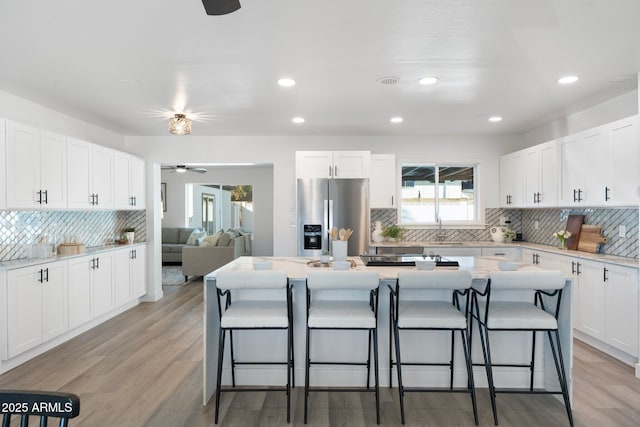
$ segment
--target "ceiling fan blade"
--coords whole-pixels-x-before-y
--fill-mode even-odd
[[[175,167],[173,166],[161,166],[161,170],[175,170]]]
[[[239,0],[201,0],[205,8],[207,15],[223,15],[231,13],[237,10],[241,7]]]
[[[201,173],[206,173],[207,171],[207,169],[203,168],[188,168],[186,169],[192,172]]]

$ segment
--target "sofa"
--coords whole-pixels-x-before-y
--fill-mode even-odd
[[[208,236],[200,240],[199,246],[184,246],[182,254],[182,270],[186,280],[191,276],[203,276],[215,270],[241,256],[246,256],[251,255],[251,234],[236,230],[230,229],[224,232],[220,231],[212,236]]]
[[[182,253],[184,248],[188,246],[187,242],[193,231],[198,228],[193,227],[162,227],[162,263],[182,263]]]

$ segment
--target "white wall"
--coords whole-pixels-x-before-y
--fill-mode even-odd
[[[209,171],[204,174],[192,173],[188,172],[181,174],[162,171],[162,182],[167,182],[167,211],[162,221],[163,226],[186,226],[185,207],[185,187],[186,183],[199,184],[252,185],[253,189],[254,225],[252,253],[256,255],[269,256],[274,254],[274,214],[278,215],[278,209],[274,209],[274,182],[274,169],[272,165],[232,166],[206,167]],[[214,161],[210,158],[203,157],[200,161],[204,163]],[[178,164],[183,164],[179,160]]]
[[[293,256],[297,255],[296,238],[295,152],[302,150],[369,150],[373,153],[395,153],[398,161],[425,162],[465,161],[481,163],[480,183],[485,189],[485,207],[498,207],[498,160],[500,155],[510,152],[518,140],[515,136],[488,136],[442,135],[407,137],[379,136],[232,136],[200,137],[192,135],[188,136],[144,137],[127,137],[126,150],[147,159],[148,164],[258,163],[273,164],[273,254],[277,256]],[[148,200],[148,206],[159,206],[159,193],[155,201]],[[237,184],[243,183],[257,185],[250,182],[243,182],[239,175],[232,183]],[[254,186],[254,194],[261,195],[260,190]],[[256,206],[256,222],[261,218]],[[260,225],[256,223],[256,233],[261,229]],[[167,192],[180,190],[172,190],[168,187]]]
[[[56,111],[0,90],[0,117],[5,118],[42,129],[94,143],[124,151],[126,137]]]

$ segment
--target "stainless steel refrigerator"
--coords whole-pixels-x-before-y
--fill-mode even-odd
[[[343,228],[350,228],[354,231],[348,241],[348,256],[355,256],[365,254],[369,247],[369,179],[297,179],[297,215],[298,237],[298,256],[319,257],[323,251],[331,251],[331,242],[328,233],[332,227]]]

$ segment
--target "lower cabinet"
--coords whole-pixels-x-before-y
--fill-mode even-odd
[[[40,344],[64,333],[68,330],[67,302],[67,262],[63,261],[41,264],[41,265],[10,270],[7,275],[8,282],[7,291],[7,318],[8,346],[7,356],[11,358]]]
[[[145,294],[146,292],[146,248],[143,246],[139,246],[132,249],[117,249],[114,254],[114,276],[115,304],[119,306]]]
[[[521,256],[520,253],[520,249],[517,247],[492,247],[490,248],[482,248],[481,251],[482,256],[500,256],[515,260],[519,260]]]
[[[113,252],[103,252],[93,255],[89,255],[69,260],[69,324],[71,328],[81,325],[94,318],[114,309],[113,272]]]

